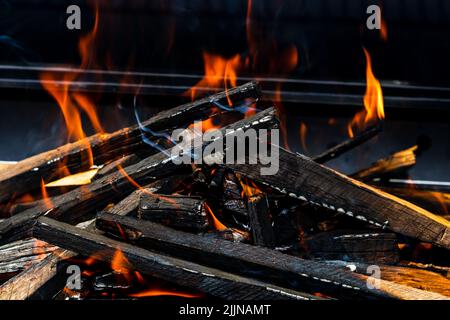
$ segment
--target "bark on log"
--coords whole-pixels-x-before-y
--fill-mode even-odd
[[[33,233],[40,239],[46,239],[54,244],[87,256],[95,255],[97,259],[111,263],[117,250],[121,250],[124,256],[136,270],[152,275],[163,280],[202,292],[215,297],[232,300],[240,300],[249,299],[253,300],[288,299],[300,300],[311,299],[317,299],[314,296],[251,279],[239,276],[179,259],[159,254],[107,238],[103,236],[90,233],[80,229],[45,217],[40,217]]]
[[[280,167],[277,173],[273,175],[261,175],[260,166],[243,164],[227,164],[226,166],[234,171],[250,178],[281,193],[308,203],[313,206],[322,207],[354,218],[381,228],[387,228],[395,232],[446,248],[450,250],[450,222],[402,199],[396,197],[339,173],[331,169],[316,163],[305,156],[294,154],[279,147],[279,159]],[[254,158],[257,155],[249,155]]]
[[[137,125],[132,127],[120,130],[111,134],[98,134],[77,142],[65,145],[57,149],[42,153],[19,162],[9,169],[0,171],[0,203],[7,200],[12,194],[21,195],[31,190],[39,188],[42,179],[47,182],[62,177],[64,171],[60,168],[65,166],[73,173],[89,169],[88,150],[91,148],[95,164],[102,164],[133,152],[145,145],[143,141],[141,128]],[[260,94],[257,83],[252,82],[241,86],[165,111],[159,113],[141,124],[146,128],[154,132],[163,132],[170,133],[171,129],[178,128],[189,125],[192,121],[203,119],[210,116],[212,111],[212,101],[225,102],[230,98],[235,104],[247,98],[257,98]],[[168,142],[163,140],[156,139],[160,142]]]

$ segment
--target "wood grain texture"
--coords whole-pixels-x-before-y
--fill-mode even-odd
[[[0,170],[0,203],[7,200],[14,193],[18,195],[23,194],[31,190],[39,188],[42,179],[47,182],[62,177],[66,171],[60,168],[64,166],[73,173],[89,169],[88,150],[91,149],[95,164],[101,164],[134,152],[145,145],[140,127],[136,125],[132,127],[123,129],[110,134],[98,134],[82,140],[62,146],[53,150],[39,154],[19,162],[6,170]],[[224,102],[227,98],[237,103],[247,98],[257,98],[260,94],[258,84],[251,82],[242,86],[231,89],[226,92],[222,92],[169,110],[163,111],[142,123],[144,127],[155,132],[163,132],[170,133],[172,129],[183,127],[196,120],[200,120],[210,116],[212,111],[212,101]],[[156,138],[155,142],[163,143],[166,141]]]
[[[308,203],[315,206],[341,213],[380,228],[387,228],[395,232],[446,248],[450,250],[450,221],[435,215],[411,203],[341,174],[331,169],[319,164],[304,156],[292,153],[279,147],[279,157],[280,167],[277,173],[273,175],[262,175],[259,166],[242,164],[227,164],[227,167],[281,193]]]
[[[311,295],[228,273],[220,270],[203,266],[183,260],[159,254],[107,238],[103,236],[91,233],[72,226],[41,216],[34,230],[36,237],[69,250],[73,250],[87,256],[95,255],[97,259],[111,263],[117,250],[121,251],[126,259],[130,262],[134,269],[166,281],[199,291],[212,296],[229,300],[259,300],[286,299],[301,300],[318,299]]]
[[[285,287],[289,287],[312,293],[320,292],[336,298],[387,298],[390,296],[380,291],[368,289],[365,281],[361,281],[350,272],[338,270],[323,263],[290,256],[271,249],[239,243],[234,243],[218,238],[204,237],[175,230],[147,221],[140,221],[127,217],[122,217],[109,214],[100,213],[97,218],[96,225],[100,229],[116,236],[120,236],[121,230],[126,234],[129,241],[154,251],[160,252],[213,267],[248,276],[264,278]]]

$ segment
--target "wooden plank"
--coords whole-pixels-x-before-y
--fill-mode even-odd
[[[136,215],[139,208],[140,198],[143,193],[147,192],[153,194],[168,193],[172,193],[177,186],[190,175],[184,174],[179,174],[166,178],[156,181],[146,186],[141,189],[136,190],[129,195],[111,208],[106,211],[113,214],[122,215]]]
[[[212,296],[229,300],[251,300],[292,299],[296,300],[315,299],[314,296],[251,279],[235,275],[212,268],[205,267],[191,262],[159,254],[107,238],[103,236],[91,233],[69,225],[44,217],[40,217],[33,233],[40,239],[49,241],[54,244],[87,256],[95,255],[97,259],[111,263],[116,252],[120,250],[135,269],[163,280],[202,292]]]
[[[78,188],[56,197],[51,198],[51,208],[48,208],[48,204],[43,204],[27,210],[0,223],[0,243],[8,242],[12,239],[18,239],[29,231],[34,219],[44,214],[48,216],[72,223],[76,223],[83,219],[86,213],[101,209],[116,198],[126,196],[136,188],[136,184],[142,186],[159,179],[186,171],[192,171],[191,165],[185,164],[178,165],[174,162],[170,150],[148,157],[136,164],[108,175],[88,185]],[[271,128],[278,125],[273,108],[269,108],[250,118],[244,119],[223,128],[223,132],[228,129],[236,131],[243,129]],[[209,143],[204,142],[204,146]]]
[[[101,164],[134,152],[145,145],[142,138],[141,126],[136,125],[129,128],[123,129],[110,134],[98,134],[82,140],[62,146],[54,150],[42,153],[21,161],[7,170],[0,170],[0,203],[11,197],[12,192],[19,196],[31,190],[39,188],[41,180],[49,181],[61,178],[65,175],[66,170],[60,170],[64,166],[73,173],[89,169],[90,165],[88,154],[91,148],[95,164]],[[194,121],[206,118],[211,115],[213,105],[212,100],[224,103],[230,98],[236,105],[247,98],[256,98],[260,95],[258,86],[254,81],[241,86],[168,110],[159,113],[141,124],[143,127],[154,132],[161,132],[170,133],[171,129],[187,126]],[[152,137],[155,142],[168,144],[165,138]]]
[[[382,129],[381,125],[375,125],[377,126],[372,126],[365,130],[361,133],[352,138],[341,143],[335,146],[312,158],[315,161],[322,164],[327,162],[338,157],[344,153],[366,142],[378,134]]]
[[[272,226],[272,222],[270,218],[270,210],[268,200],[266,195],[262,194],[260,195],[256,195],[249,198],[247,203],[248,205],[248,211],[250,227],[252,232],[254,244],[260,246],[271,248],[275,248],[275,237],[274,232]]]
[[[204,206],[204,200],[198,197],[174,195],[166,195],[148,194],[144,192],[141,195],[139,208],[137,216],[140,219],[146,220],[158,223],[177,229],[195,232],[197,233],[204,232],[210,227],[207,215]]]
[[[341,230],[337,231],[320,233],[316,235],[308,237],[303,241],[305,247],[310,258],[318,258],[324,260],[340,260],[357,262],[393,264],[399,262],[398,244],[397,237],[394,233],[375,232],[372,230]]]
[[[416,164],[416,152],[419,146],[414,146],[405,150],[397,152],[384,159],[381,159],[377,161],[369,167],[361,170],[351,175],[352,178],[363,181],[369,181],[375,178],[380,178],[389,174],[393,175],[392,174],[400,172],[405,172]]]
[[[228,168],[276,191],[314,206],[341,213],[380,228],[387,228],[395,232],[449,249],[450,249],[450,221],[435,215],[413,204],[346,176],[315,162],[304,156],[292,153],[280,147],[279,152],[279,159],[280,167],[277,173],[273,175],[261,175],[260,166],[243,164],[226,164]],[[255,157],[255,154],[248,157]]]
[[[0,286],[0,300],[23,300],[29,298],[38,289],[56,275],[58,263],[59,263],[60,259],[71,257],[71,254],[63,250],[58,250],[58,251],[48,256],[42,261],[32,265],[32,266],[9,280]]]
[[[96,222],[97,228],[119,237],[121,233],[127,236],[127,240],[156,252],[162,252],[183,259],[187,259],[216,268],[220,268],[247,276],[269,279],[280,285],[309,292],[319,292],[337,298],[373,297],[384,298],[390,297],[382,292],[368,289],[365,281],[361,281],[350,272],[336,270],[336,268],[329,268],[326,264],[310,260],[306,260],[291,256],[266,248],[240,243],[234,243],[218,238],[208,238],[175,230],[147,221],[141,221],[128,217],[122,217],[104,213],[99,213]]]

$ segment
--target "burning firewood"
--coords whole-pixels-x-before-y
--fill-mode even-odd
[[[137,216],[140,219],[156,222],[181,230],[191,230],[195,232],[199,232],[206,231],[209,226],[208,218],[204,206],[204,202],[201,198],[189,196],[181,196],[148,194],[144,192],[141,195],[139,208]]]
[[[313,206],[325,208],[354,218],[379,228],[387,228],[398,233],[432,243],[450,250],[450,222],[408,202],[360,182],[338,173],[333,170],[316,163],[310,159],[301,155],[297,155],[281,148],[279,149],[280,169],[275,175],[261,175],[258,166],[235,164],[227,164],[226,166],[245,176],[246,176],[263,185],[290,197],[306,202]]]
[[[15,240],[27,235],[36,218],[44,214],[51,217],[59,219],[63,221],[76,222],[85,217],[86,213],[93,210],[98,209],[108,204],[112,199],[121,195],[125,196],[138,186],[144,185],[156,180],[191,169],[190,165],[178,165],[173,162],[171,158],[171,150],[167,152],[161,152],[144,159],[138,163],[117,172],[112,173],[86,186],[83,186],[51,199],[50,209],[47,202],[35,207],[24,211],[0,223],[0,242]],[[232,130],[236,131],[241,128],[271,128],[278,125],[273,109],[270,108],[252,117],[242,120],[225,127],[221,130]]]
[[[342,154],[366,142],[378,134],[382,129],[382,125],[375,125],[377,126],[372,126],[352,138],[341,143],[312,158],[315,161],[322,164],[340,156]]]
[[[358,232],[354,230],[344,231],[340,231],[320,233],[314,236],[309,237],[303,240],[309,257],[315,258],[319,258],[323,260],[340,260],[356,262],[394,264],[399,261],[398,244],[397,236],[392,233],[381,233],[370,230],[363,230]]]
[[[34,234],[40,239],[51,239],[52,243],[70,250],[74,250],[81,254],[88,256],[95,254],[97,258],[110,263],[118,247],[135,269],[155,276],[161,279],[203,292],[209,295],[225,299],[288,299],[301,300],[316,299],[318,298],[308,294],[235,275],[216,269],[149,251],[124,243],[115,241],[45,217],[41,217],[34,229]]]
[[[364,181],[368,181],[374,178],[379,178],[388,174],[392,174],[400,172],[404,172],[416,164],[416,153],[418,149],[418,146],[414,146],[407,149],[393,154],[385,159],[381,159],[376,162],[370,167],[359,171],[353,174],[352,177],[359,180]]]
[[[39,188],[42,179],[46,181],[62,178],[67,170],[73,173],[90,169],[90,160],[95,164],[102,164],[133,152],[145,145],[142,137],[143,133],[140,126],[136,125],[130,128],[120,130],[111,134],[98,134],[81,141],[65,145],[57,149],[42,153],[19,162],[7,170],[0,171],[0,202],[7,200],[12,189],[18,196],[31,190]],[[142,126],[154,132],[163,132],[170,134],[171,129],[187,126],[194,121],[203,119],[211,116],[213,101],[221,103],[230,99],[236,104],[248,98],[257,98],[259,94],[259,89],[256,83],[252,82],[239,87],[204,98],[160,113],[142,123]],[[160,144],[168,144],[166,139],[157,139]],[[87,157],[91,152],[93,159]]]
[[[283,286],[292,286],[292,283],[298,283],[303,290],[307,288],[313,292],[320,292],[341,297],[369,296],[388,297],[376,290],[367,290],[365,282],[361,282],[350,273],[340,273],[332,268],[327,269],[325,265],[318,262],[301,259],[280,253],[274,250],[238,243],[234,243],[218,239],[207,239],[203,237],[174,230],[149,222],[141,222],[127,217],[123,217],[107,214],[100,214],[97,218],[97,227],[116,236],[123,232],[129,241],[149,249],[183,258],[195,259],[196,262],[219,268],[223,268],[238,273],[269,278]]]

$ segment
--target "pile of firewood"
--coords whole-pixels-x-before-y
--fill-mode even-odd
[[[0,226],[0,299],[53,298],[131,298],[172,295],[184,297],[214,297],[224,299],[395,299],[448,299],[450,295],[449,263],[450,221],[405,200],[401,197],[433,210],[437,204],[425,195],[385,186],[373,187],[389,175],[414,166],[417,146],[394,155],[348,177],[322,165],[375,136],[382,129],[377,125],[312,159],[279,147],[279,171],[273,175],[262,175],[259,164],[249,164],[255,154],[245,154],[245,164],[199,165],[175,165],[170,158],[170,149],[175,145],[168,137],[174,129],[189,127],[196,120],[219,119],[223,130],[272,129],[280,126],[274,107],[265,108],[259,100],[260,91],[256,82],[244,85],[158,114],[139,125],[109,134],[101,134],[35,156],[0,170],[0,198],[2,217]],[[219,108],[231,101],[235,107],[244,103],[263,110],[246,119],[233,108]],[[67,270],[70,265],[82,266],[81,287],[69,287]],[[73,174],[95,173],[85,183],[59,184],[54,182],[67,177],[67,171]],[[23,201],[25,194],[35,195],[33,200]],[[93,169],[89,153],[97,167]]]

